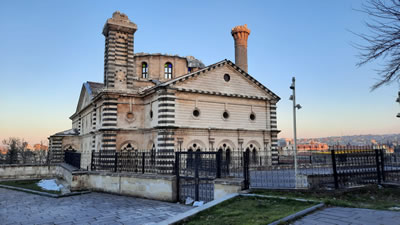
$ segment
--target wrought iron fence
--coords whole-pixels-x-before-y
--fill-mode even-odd
[[[158,152],[154,150],[136,150],[116,152],[103,150],[98,152],[92,152],[91,170],[99,171],[176,174],[183,178],[196,176],[204,178],[243,178],[245,188],[285,189],[300,188],[342,188],[374,183],[387,182],[400,182],[400,153],[390,153],[372,146],[331,146],[328,151],[314,152],[299,152],[297,158],[297,168],[295,168],[293,155],[272,156],[270,150],[264,149],[257,150],[229,149],[198,149],[199,157],[191,150],[180,150],[177,157],[174,152]],[[183,189],[193,184],[193,179],[182,179],[181,184],[188,184],[182,186],[180,192],[195,196],[194,189]]]
[[[372,146],[337,146],[335,147],[331,147],[332,165],[334,174],[335,188],[351,187],[356,186],[368,184],[380,184],[382,179],[382,172],[381,168],[382,162],[383,150]]]
[[[382,163],[381,168],[382,166],[382,179],[384,182],[393,183],[400,183],[400,152],[385,152],[387,151],[383,152]]]
[[[79,169],[80,169],[81,157],[81,153],[74,151],[65,151],[64,154],[64,162],[73,166]]]
[[[174,152],[167,152],[159,153],[154,149],[149,150],[131,150],[123,151],[103,150],[98,152],[92,151],[91,168],[92,171],[102,171],[121,172],[144,173],[173,173],[173,164],[170,165],[170,170],[165,169],[166,164],[165,161],[169,159],[173,161],[174,157]]]
[[[330,154],[321,154],[299,155],[297,158],[298,166],[296,171],[294,164],[294,156],[279,156],[277,161],[271,154],[269,150],[264,149],[257,151],[245,151],[237,149],[226,154],[222,154],[222,158],[225,158],[222,163],[223,167],[222,172],[222,176],[231,177],[243,178],[245,182],[245,186],[252,188],[271,189],[282,189],[303,188],[319,188],[328,186],[333,187],[334,183],[331,163]]]

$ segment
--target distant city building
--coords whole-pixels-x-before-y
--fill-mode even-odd
[[[309,141],[311,142],[307,144],[301,144],[297,145],[297,148],[299,152],[304,151],[325,151],[329,149],[329,147],[326,143],[322,143],[313,141]]]
[[[0,154],[4,155],[7,154],[9,147],[8,145],[0,145]]]
[[[36,144],[33,146],[33,150],[35,151],[39,151],[42,150],[47,151],[48,150],[48,146],[40,144]]]
[[[317,142],[313,140],[309,140],[303,139],[304,140],[300,140],[300,144],[297,145],[297,152],[301,154],[303,152],[321,151],[325,151],[329,150],[329,148],[328,144],[324,143]],[[284,138],[286,139],[281,139],[278,141],[279,151],[280,155],[288,156],[293,155],[294,151],[294,143],[293,139]]]
[[[28,144],[25,146],[25,150],[28,150],[32,151],[35,149],[29,144]]]

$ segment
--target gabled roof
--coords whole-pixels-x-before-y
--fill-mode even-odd
[[[83,84],[77,106],[76,111],[77,112],[87,105],[84,101],[85,99],[85,95],[87,101],[91,101],[104,87],[104,85],[103,83],[91,82],[88,81]],[[88,95],[87,97],[86,94]]]
[[[102,83],[88,81],[83,85],[88,85],[88,89],[89,93],[92,97],[96,96],[102,89],[103,87],[104,89],[104,84]]]
[[[60,132],[59,132],[51,136],[74,136],[79,135],[79,133],[78,129],[71,129],[67,130],[64,131]]]
[[[229,60],[226,59],[221,61],[214,64],[208,66],[203,69],[178,77],[160,84],[153,88],[160,87],[167,87],[186,80],[199,75],[203,73],[217,68],[223,65],[227,64],[229,65],[248,79],[267,93],[272,96],[274,100],[279,101],[280,97],[278,96],[262,84],[259,82],[249,74],[243,70],[239,68],[239,67]]]

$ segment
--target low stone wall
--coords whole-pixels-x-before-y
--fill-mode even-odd
[[[172,175],[146,174],[118,173],[100,172],[88,172],[87,187],[92,190],[105,192],[138,197],[166,201],[175,202],[177,198],[176,176]]]
[[[54,177],[55,173],[55,170],[57,166],[53,165],[47,166],[49,165],[32,165],[24,164],[26,165],[14,164],[3,164],[5,165],[0,165],[0,179],[38,179]]]
[[[61,179],[65,180],[68,185],[68,188],[72,191],[88,190],[87,180],[88,176],[88,172],[86,171],[82,171],[76,170],[76,168],[64,163],[60,163],[55,169],[55,173],[56,177],[63,178]]]
[[[214,180],[214,199],[218,199],[230,194],[237,193],[239,193],[244,187],[244,179],[240,178],[229,178],[227,179],[218,179]]]
[[[37,165],[0,165],[0,179],[34,179],[53,178],[55,177],[63,179],[71,191],[91,190],[130,196],[166,201],[175,202],[177,198],[176,176],[172,175],[146,174],[118,173],[103,172],[81,171],[65,163],[49,166]]]

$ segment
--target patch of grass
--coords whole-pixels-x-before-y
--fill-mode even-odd
[[[351,207],[360,208],[379,209],[386,210],[390,208],[395,206],[400,207],[400,189],[396,188],[380,188],[376,185],[372,185],[352,190],[340,191],[297,191],[263,190],[255,190],[251,193],[266,195],[280,196],[287,197],[302,198],[312,200],[322,201],[327,205],[336,206]]]
[[[214,224],[245,225],[256,225],[267,224],[292,214],[310,207],[316,204],[311,202],[303,202],[292,200],[287,200],[268,198],[248,197],[241,196],[231,199],[211,208],[201,212],[188,220],[177,224],[200,225]]]
[[[61,194],[61,191],[46,190],[37,185],[37,183],[41,180],[39,179],[35,179],[33,180],[21,180],[5,181],[1,181],[0,184],[10,186],[23,188],[37,191],[50,193],[53,194]]]

